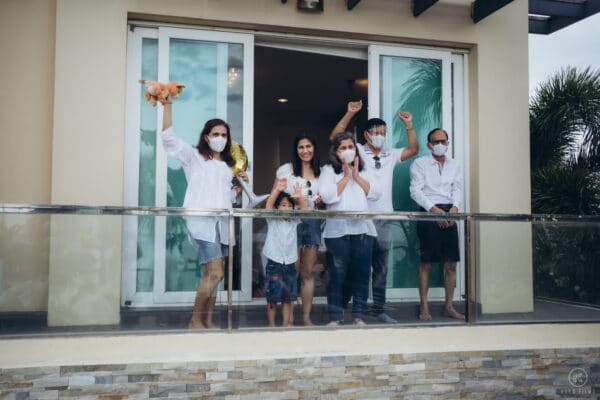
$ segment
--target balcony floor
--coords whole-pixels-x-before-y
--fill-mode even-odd
[[[39,335],[91,334],[166,331],[186,331],[191,312],[190,308],[140,310],[124,309],[121,313],[121,321],[120,325],[52,327],[47,326],[45,313],[8,313],[0,314],[0,337],[38,334]],[[558,322],[600,322],[600,309],[536,299],[534,303],[534,311],[529,313],[513,313],[476,315],[476,324],[506,324]],[[432,321],[425,322],[418,320],[418,303],[411,303],[392,303],[388,305],[387,313],[399,321],[399,326],[419,326],[462,325],[464,322],[442,316],[443,302],[431,303]],[[240,305],[233,307],[232,318],[233,329],[268,329],[265,305]],[[327,316],[327,305],[316,303],[313,307],[312,319],[317,328],[326,325],[329,320]],[[227,313],[226,306],[221,304],[216,307],[214,322],[218,328],[212,331],[227,328]],[[297,328],[303,328],[301,317],[301,305],[297,304],[294,313],[294,323]],[[384,326],[374,316],[368,316],[365,320],[368,326]],[[350,310],[347,309],[345,325],[352,328]],[[464,312],[464,303],[458,303],[457,309]]]

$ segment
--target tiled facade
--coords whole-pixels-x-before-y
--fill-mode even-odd
[[[533,399],[600,398],[600,348],[580,348],[582,349],[534,350],[347,356],[312,356],[304,358],[168,363],[63,366],[9,369],[0,369],[0,399],[138,399],[157,398],[264,399],[507,399]]]

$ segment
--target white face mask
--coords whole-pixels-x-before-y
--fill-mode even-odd
[[[218,137],[213,137],[209,138],[209,147],[210,147],[212,151],[220,153],[221,152],[222,152],[225,147],[227,143],[227,139],[226,138],[221,136],[216,136]]]
[[[340,158],[341,160],[345,160],[345,162],[349,164],[353,162],[355,158],[356,153],[355,150],[351,149],[345,149],[347,150],[343,150],[340,154]]]
[[[386,139],[384,135],[380,135],[370,134],[370,139],[372,146],[378,149],[382,148],[385,142],[385,138]]]
[[[446,152],[449,146],[439,143],[432,146],[432,153],[436,156],[443,156]]]

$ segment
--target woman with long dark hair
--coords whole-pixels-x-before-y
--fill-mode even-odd
[[[231,144],[230,126],[222,119],[211,119],[206,122],[200,134],[198,145],[194,147],[176,137],[172,125],[172,105],[169,98],[164,104],[162,141],[165,151],[179,160],[183,167],[187,183],[183,207],[200,208],[230,208],[238,192],[232,188],[233,173],[231,167],[235,164],[230,152]],[[186,217],[186,223],[189,234],[198,246],[199,263],[204,265],[203,277],[197,289],[192,316],[189,328],[212,328],[217,287],[224,275],[224,258],[228,253],[228,222],[226,217]],[[247,176],[241,171],[240,176],[247,181]]]
[[[321,170],[319,162],[319,154],[316,140],[310,133],[301,133],[296,136],[292,147],[291,162],[279,167],[276,174],[278,179],[287,179],[287,193],[293,194],[296,184],[300,184],[302,196],[307,200],[307,210],[313,210],[320,204],[321,199],[318,193],[318,181]],[[297,232],[298,254],[297,267],[301,280],[300,294],[302,301],[304,325],[313,325],[310,316],[314,294],[314,275],[317,258],[317,249],[321,242],[320,219],[306,218],[298,225]]]
[[[344,321],[344,309],[347,295],[352,295],[352,315],[354,324],[364,324],[368,291],[372,249],[377,234],[372,221],[363,219],[333,219],[327,219],[323,233],[327,250],[327,263],[330,274],[327,294],[330,325],[338,325]],[[356,149],[356,141],[350,132],[344,132],[335,137],[330,148],[328,165],[323,166],[319,182],[319,193],[328,210],[337,211],[368,211],[367,199],[375,200],[381,196],[381,188],[377,182],[369,176],[363,168],[364,164]],[[346,283],[350,293],[343,293]]]

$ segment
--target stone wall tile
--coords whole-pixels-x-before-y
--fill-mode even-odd
[[[159,384],[157,385],[151,385],[149,390],[149,394],[150,398],[163,397],[170,397],[171,393],[187,393],[187,389],[185,384]]]
[[[593,382],[600,382],[600,348],[529,351],[466,352],[388,355],[358,355],[342,356],[182,363],[177,362],[122,365],[67,366],[42,368],[6,369],[0,371],[0,399],[25,400],[30,398],[107,400],[204,398],[213,400],[222,399],[312,399],[333,398],[341,400],[350,399],[492,399],[496,400],[537,397],[556,398],[556,387],[568,387],[568,372],[575,366],[585,368]]]
[[[47,390],[45,391],[33,391],[29,393],[29,398],[33,400],[53,400],[58,399],[59,395],[57,390]]]
[[[426,368],[425,363],[420,363],[402,364],[393,366],[393,370],[396,372],[413,371],[424,371]]]
[[[216,371],[218,366],[218,362],[214,361],[200,361],[198,362],[188,362],[187,365],[187,369],[190,371]]]
[[[99,365],[94,365],[72,366],[66,366],[60,367],[60,376],[68,376],[81,374],[86,375],[90,375],[91,372],[104,372],[111,373],[117,371],[125,371],[128,366],[125,364],[103,364]]]
[[[255,360],[236,360],[234,365],[236,369],[247,367],[253,368],[257,367],[257,361]]]

